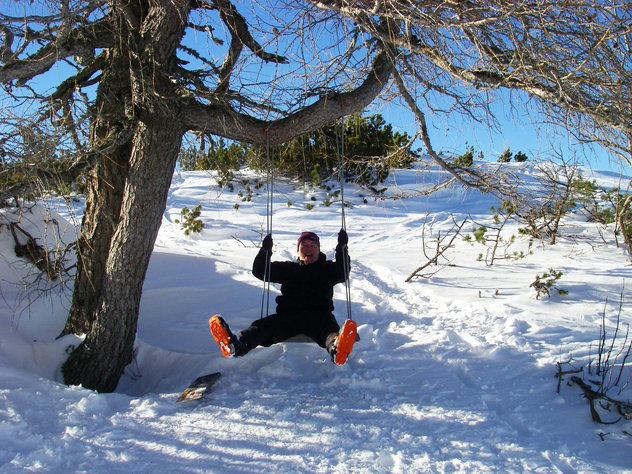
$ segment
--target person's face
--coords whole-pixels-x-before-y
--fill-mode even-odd
[[[306,239],[301,242],[298,249],[299,259],[303,264],[310,264],[315,262],[318,260],[319,252],[319,245],[315,242],[311,240]]]

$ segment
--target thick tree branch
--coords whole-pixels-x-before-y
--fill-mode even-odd
[[[284,63],[288,62],[286,58],[275,54],[266,52],[261,45],[256,42],[250,33],[247,22],[237,11],[235,7],[227,0],[214,0],[214,3],[220,13],[222,20],[226,25],[234,38],[237,38],[240,42],[251,50],[254,54],[265,62]]]
[[[218,98],[224,97],[229,87],[229,82],[233,72],[234,67],[240,55],[243,48],[243,44],[239,38],[235,36],[233,36],[230,46],[219,73],[219,78],[215,93]]]
[[[407,89],[398,71],[395,68],[393,76],[400,94],[403,98],[409,108],[414,114],[419,123],[420,131],[420,136],[428,153],[439,166],[450,174],[461,183],[467,186],[472,186],[472,184],[464,179],[454,168],[449,165],[437,154],[432,145],[429,134],[424,113],[420,110],[411,94]]]
[[[236,112],[227,105],[205,105],[189,99],[182,109],[187,115],[182,118],[182,122],[187,130],[219,135],[231,139],[259,145],[274,144],[283,143],[324,125],[343,116],[363,110],[381,92],[388,82],[394,67],[387,52],[382,51],[376,55],[372,68],[363,82],[354,90],[342,93],[332,93],[321,98],[313,104],[286,117],[271,121],[266,121]]]
[[[68,39],[60,44],[55,41],[51,41],[30,56],[20,60],[12,59],[0,66],[0,84],[16,80],[20,83],[24,83],[30,79],[47,71],[60,59],[71,57],[90,57],[96,48],[105,48],[112,45],[114,41],[114,35],[106,22],[100,22],[84,27],[79,27],[74,30]],[[7,56],[11,54],[3,50],[3,55]]]
[[[565,1],[541,0],[528,4],[518,1],[488,1],[484,2],[436,0],[417,2],[406,0],[359,0],[355,2],[340,0],[318,0],[310,2],[320,8],[336,12],[352,20],[365,32],[406,52],[411,62],[416,62],[415,72],[408,71],[404,80],[424,83],[432,90],[438,84],[446,85],[455,80],[446,90],[454,92],[460,83],[485,92],[503,88],[523,91],[536,98],[553,123],[563,125],[582,142],[598,142],[616,153],[629,163],[625,150],[626,137],[632,133],[632,117],[630,113],[630,57],[631,39],[630,12],[625,3],[607,5],[576,0]],[[376,25],[385,17],[403,25],[398,35],[380,30]],[[475,93],[464,99],[454,99],[462,112],[469,113]]]
[[[0,45],[0,62],[5,63],[5,64],[13,59],[14,53],[11,48],[14,39],[14,35],[9,28],[3,25],[0,25],[0,34],[2,35],[3,39]]]

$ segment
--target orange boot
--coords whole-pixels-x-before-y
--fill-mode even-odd
[[[244,355],[249,351],[249,347],[244,343],[240,341],[239,337],[234,335],[231,331],[228,325],[220,315],[213,315],[209,320],[209,327],[212,336],[219,346],[222,353],[225,357],[238,357]]]
[[[355,321],[351,320],[346,320],[339,332],[337,336],[334,337],[332,341],[327,344],[327,349],[334,363],[338,365],[344,365],[349,355],[352,351],[353,346],[356,340],[357,328]]]

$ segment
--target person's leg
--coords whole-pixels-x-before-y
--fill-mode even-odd
[[[341,328],[338,324],[333,314],[325,312],[311,313],[303,314],[301,319],[302,323],[302,331],[316,342],[322,347],[326,349],[335,364],[340,365],[344,365],[351,352],[357,336],[357,327],[355,322],[351,320],[346,320]]]
[[[307,312],[300,314],[301,327],[299,332],[303,333],[312,339],[321,347],[326,348],[329,336],[332,334],[337,335],[340,329],[340,328],[333,314],[329,312]]]
[[[248,345],[251,349],[260,346],[268,347],[272,345],[286,340],[302,332],[298,323],[298,319],[295,315],[287,314],[275,314],[253,321],[250,327],[241,332],[239,340]]]

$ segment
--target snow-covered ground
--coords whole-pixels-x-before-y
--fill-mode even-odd
[[[352,263],[351,308],[361,336],[346,366],[333,366],[324,350],[313,344],[288,343],[254,350],[244,358],[225,359],[207,333],[208,315],[221,312],[234,329],[242,329],[261,315],[263,285],[249,273],[266,221],[265,188],[255,192],[253,201],[241,201],[238,191],[221,190],[209,172],[188,172],[176,174],[144,287],[137,338],[138,355],[113,394],[100,394],[61,383],[60,366],[74,338],[55,339],[63,327],[71,293],[52,291],[33,301],[24,290],[22,278],[33,278],[27,264],[14,256],[11,234],[5,225],[0,232],[0,472],[369,472],[632,472],[632,420],[604,426],[591,421],[588,402],[567,375],[557,394],[556,363],[572,358],[575,367],[586,366],[595,355],[604,310],[609,339],[613,332],[622,294],[621,334],[632,320],[632,271],[627,254],[614,246],[611,228],[604,232],[578,214],[566,218],[556,246],[536,244],[531,255],[518,260],[499,260],[491,267],[477,259],[485,247],[457,239],[440,264],[425,270],[429,277],[404,280],[424,262],[422,232],[428,245],[467,216],[478,223],[491,223],[490,205],[498,205],[491,196],[452,187],[429,196],[405,200],[376,200],[352,185],[345,185],[346,219]],[[276,182],[273,215],[274,259],[294,259],[298,232],[311,229],[321,236],[322,249],[331,258],[341,224],[341,204],[322,205],[328,191],[295,189],[287,182]],[[45,238],[54,242],[58,233],[71,237],[81,212],[80,202],[72,211],[54,201]],[[176,404],[180,391],[197,376],[219,370],[223,375],[206,401]],[[437,171],[407,170],[393,174],[387,194],[414,189],[437,178]],[[538,299],[530,283],[550,268],[564,272],[557,286],[569,292]],[[202,204],[203,232],[186,237],[177,222],[182,208]],[[43,207],[22,216],[21,226],[36,235]],[[337,318],[342,321],[347,316],[344,285],[337,286],[335,298]],[[599,184],[617,184],[618,176],[594,172]],[[620,394],[615,387],[608,395],[630,401],[632,387]],[[520,237],[509,250],[528,250],[527,239]],[[534,179],[530,166],[521,171],[525,184]],[[516,224],[506,226],[506,237],[518,234]],[[255,174],[243,170],[243,176],[254,182]]]

